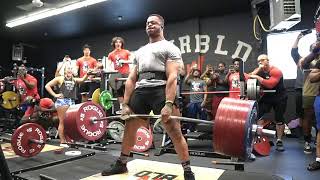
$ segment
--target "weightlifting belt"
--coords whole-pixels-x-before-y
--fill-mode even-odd
[[[138,81],[141,81],[142,79],[151,80],[153,79],[158,80],[167,80],[166,74],[165,72],[157,71],[148,71],[146,72],[139,72],[138,75]]]

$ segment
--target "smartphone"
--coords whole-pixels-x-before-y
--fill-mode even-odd
[[[302,33],[300,34],[306,35],[312,33],[312,29],[308,29],[300,32]]]

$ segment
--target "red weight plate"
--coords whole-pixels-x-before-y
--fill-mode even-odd
[[[106,115],[106,114],[101,106],[96,104],[92,102],[87,102],[79,104],[70,106],[66,113],[66,116],[64,122],[65,128],[65,132],[67,136],[76,141],[82,140],[84,139],[90,141],[94,141],[99,139],[105,134],[107,126],[107,121],[101,121],[93,122],[90,120],[95,119],[99,119],[107,116]]]
[[[245,159],[251,154],[252,144],[252,137],[251,128],[252,120],[256,118],[256,109],[253,113],[253,104],[255,104],[255,101],[248,101],[230,98],[224,98],[221,102],[218,109],[216,114],[215,123],[213,127],[213,145],[216,152],[222,154],[234,157]]]
[[[271,148],[269,141],[269,139],[267,137],[263,136],[259,136],[259,138],[258,136],[254,142],[253,148],[256,153],[263,156],[268,156],[270,154]]]
[[[35,140],[39,141],[46,142],[47,137],[46,132],[40,125],[33,123],[27,123],[22,125],[14,131],[11,140],[12,149],[14,150],[15,154],[26,158],[35,156],[36,155],[41,152],[44,147],[45,144],[41,144],[35,143],[29,140]]]
[[[136,142],[133,148],[133,151],[138,152],[144,152],[148,150],[152,145],[153,137],[151,130],[148,129],[144,127],[140,127],[137,131],[136,136]]]

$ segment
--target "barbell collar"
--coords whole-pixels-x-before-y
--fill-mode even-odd
[[[252,132],[258,135],[266,136],[271,137],[275,137],[276,135],[276,131],[267,129],[264,129],[263,126],[255,124],[253,124],[252,127]]]
[[[276,135],[276,131],[267,129],[262,129],[261,135],[265,135],[271,137],[275,137]]]

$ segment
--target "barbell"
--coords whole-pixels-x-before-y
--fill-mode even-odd
[[[226,155],[246,159],[251,155],[253,140],[253,138],[256,134],[261,135],[275,135],[275,131],[264,129],[260,126],[253,124],[257,118],[257,105],[256,101],[235,99],[231,98],[224,98],[220,103],[214,122],[205,120],[174,116],[170,116],[170,119],[198,123],[203,123],[213,125],[213,145],[215,152]],[[123,117],[121,116],[106,116],[106,115],[102,107],[91,102],[88,102],[70,106],[66,113],[66,116],[64,121],[65,129],[68,129],[65,134],[75,140],[84,140],[94,141],[100,139],[107,129],[107,121],[118,119],[129,120],[133,118],[146,118],[157,119],[161,117],[160,115],[154,115],[134,114]]]
[[[245,91],[245,96],[246,96],[248,100],[259,100],[264,93],[274,93],[277,91],[275,90],[263,90],[256,79],[248,79],[246,83]],[[200,92],[182,92],[181,95],[185,95],[200,94],[220,94],[235,93],[239,93],[242,91],[238,90],[234,90],[236,91],[218,91]]]

